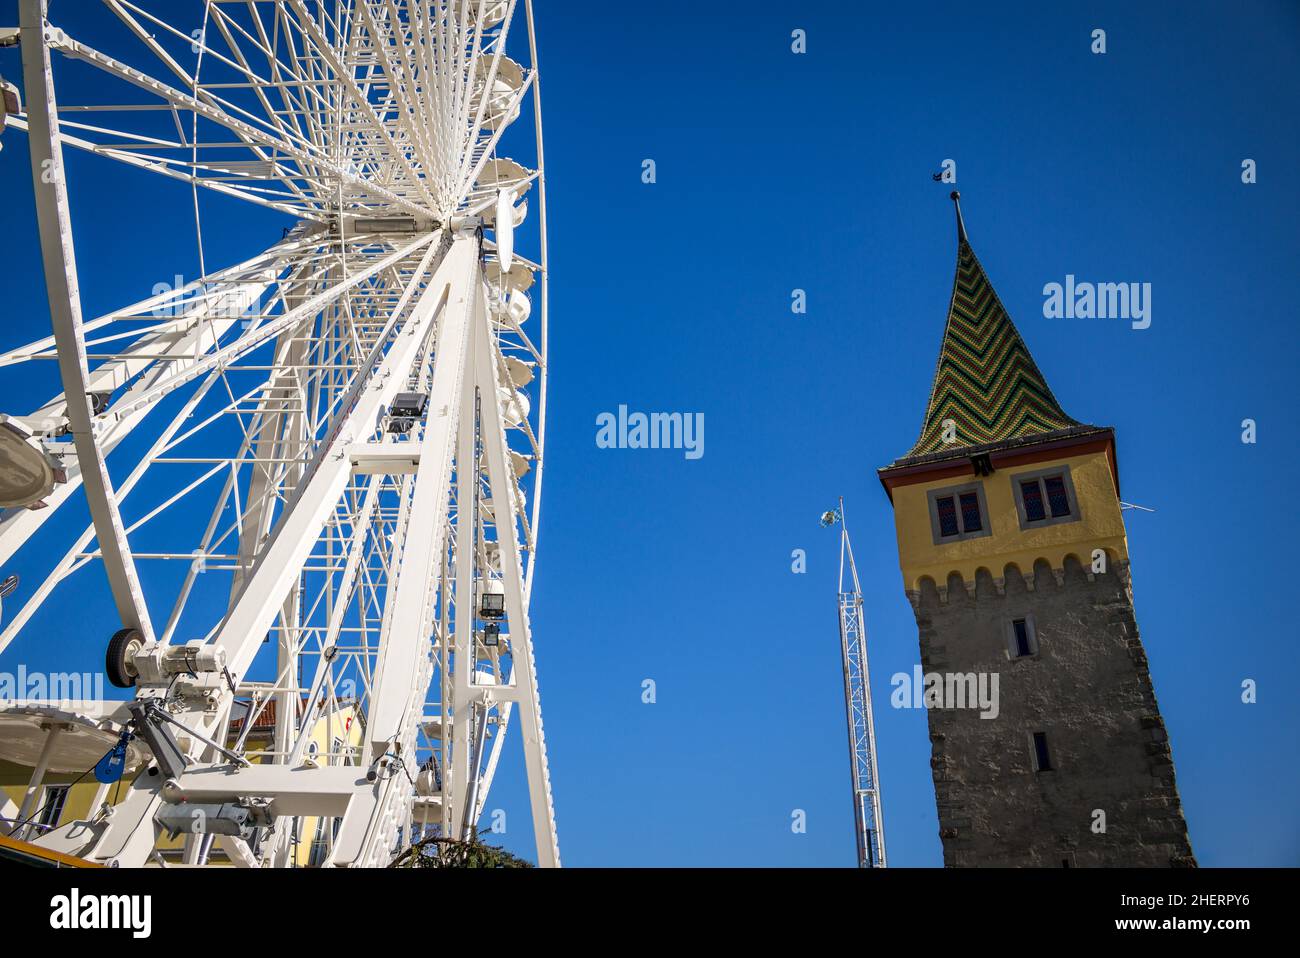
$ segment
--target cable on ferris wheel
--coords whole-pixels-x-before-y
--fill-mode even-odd
[[[528,609],[537,554],[544,458],[548,339],[546,199],[536,38],[531,0],[207,0],[199,30],[169,21],[175,7],[159,0],[103,0],[121,28],[111,52],[90,45],[70,23],[51,21],[48,0],[20,0],[20,24],[0,39],[22,46],[23,88],[5,84],[4,129],[27,131],[52,334],[0,354],[0,367],[25,383],[58,370],[45,404],[0,412],[0,573],[20,564],[24,573],[0,620],[0,651],[36,635],[97,628],[65,611],[103,609],[106,674],[136,697],[115,712],[133,735],[122,801],[31,839],[38,845],[96,862],[134,866],[176,855],[186,864],[299,865],[298,845],[320,846],[315,863],[336,867],[381,866],[417,834],[470,837],[484,811],[509,727],[519,726],[538,864],[560,864]],[[69,149],[126,165],[193,210],[201,276],[94,318],[83,317],[71,204],[90,200],[65,174]],[[200,207],[244,203],[293,218],[238,262],[210,264]],[[78,527],[74,504],[84,503],[91,521]]]

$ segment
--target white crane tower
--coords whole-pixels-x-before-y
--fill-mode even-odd
[[[850,759],[855,829],[859,867],[886,867],[885,842],[877,766],[877,756],[866,643],[866,633],[862,609],[863,601],[841,498],[838,512],[831,514],[841,527],[839,583],[837,605],[843,664],[844,687]]]
[[[0,354],[0,369],[25,385],[0,389],[0,574],[21,567],[23,583],[6,603],[0,649],[73,638],[105,648],[109,679],[135,690],[128,723],[143,757],[124,782],[124,800],[38,837],[36,843],[102,863],[134,866],[161,860],[164,841],[182,842],[184,864],[294,865],[302,821],[313,820],[324,866],[383,866],[414,833],[468,837],[484,810],[509,726],[518,725],[538,864],[556,866],[559,856],[528,611],[536,560],[547,382],[546,190],[532,0],[206,0],[103,0],[114,30],[78,37],[89,4],[57,3],[54,23],[46,0],[19,0],[20,25],[0,31],[0,45],[21,46],[22,90],[8,84],[0,127],[27,133],[53,334]],[[201,275],[96,318],[83,318],[77,261],[119,259],[104,243],[76,248],[72,223],[132,216],[120,242],[135,244],[161,210],[193,216]],[[64,174],[68,149],[127,165],[157,200],[127,204]],[[264,251],[211,267],[213,240],[269,234]],[[58,375],[43,406],[17,401],[46,370]],[[528,165],[498,152],[513,122],[532,113],[513,141]],[[173,224],[151,234],[159,247],[177,244]],[[75,527],[78,501],[91,521]]]

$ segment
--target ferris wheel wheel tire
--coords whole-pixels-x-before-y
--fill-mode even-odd
[[[132,688],[136,686],[138,677],[133,661],[135,654],[146,644],[142,632],[133,628],[123,628],[112,636],[107,647],[105,671],[111,684],[119,688]]]

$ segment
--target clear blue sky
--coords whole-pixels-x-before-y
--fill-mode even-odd
[[[950,292],[956,252],[949,189],[929,179],[946,157],[956,160],[970,240],[1059,399],[1074,418],[1117,427],[1124,498],[1158,511],[1128,514],[1137,613],[1174,754],[1193,845],[1202,865],[1300,864],[1295,564],[1297,213],[1296,157],[1300,154],[1300,9],[1293,3],[748,4],[538,2],[552,220],[552,376],[546,497],[533,619],[562,850],[571,865],[849,865],[854,858],[835,613],[836,536],[816,520],[844,494],[864,580],[889,854],[896,866],[941,863],[924,713],[889,708],[889,676],[918,662],[916,630],[898,572],[891,509],[873,471],[909,448],[919,429]],[[100,160],[71,159],[86,314],[134,300],[194,266],[188,192]],[[5,349],[48,331],[23,136],[6,133],[0,162],[7,311],[0,338]],[[1041,288],[1065,278],[1152,283],[1153,325],[1142,332],[1113,321],[1043,319]],[[619,407],[705,413],[705,456],[596,447],[596,415]],[[105,634],[97,621],[79,629],[80,605],[12,647],[0,665],[99,667]],[[233,262],[278,236],[279,220],[216,198],[204,202],[209,263]],[[489,804],[508,811],[508,846],[531,846],[517,748]],[[104,11],[61,0],[53,17],[94,42]],[[17,396],[6,378],[4,409],[24,409],[47,397]],[[1244,678],[1259,681],[1258,705],[1239,702]],[[808,314],[790,314],[791,289],[807,290]],[[1240,442],[1242,419],[1258,420],[1258,444]],[[790,53],[792,29],[808,31],[807,55]],[[1258,161],[1258,184],[1241,184],[1242,159]],[[1107,54],[1089,52],[1092,29],[1107,30]],[[791,573],[791,550],[807,549],[808,573]],[[0,73],[17,78],[17,53],[2,51]],[[807,834],[791,833],[792,810],[807,811]],[[644,158],[656,160],[658,183],[640,182]],[[657,704],[641,703],[643,679],[656,681]]]

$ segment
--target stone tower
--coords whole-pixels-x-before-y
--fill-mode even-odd
[[[1195,866],[1175,780],[1171,750],[1135,619],[1113,429],[1079,423],[1063,412],[995,292],[968,241],[957,205],[958,263],[947,323],[920,438],[906,455],[878,472],[894,506],[901,568],[917,622],[928,713],[934,783],[945,866]],[[996,693],[994,708],[976,706],[976,688]]]

